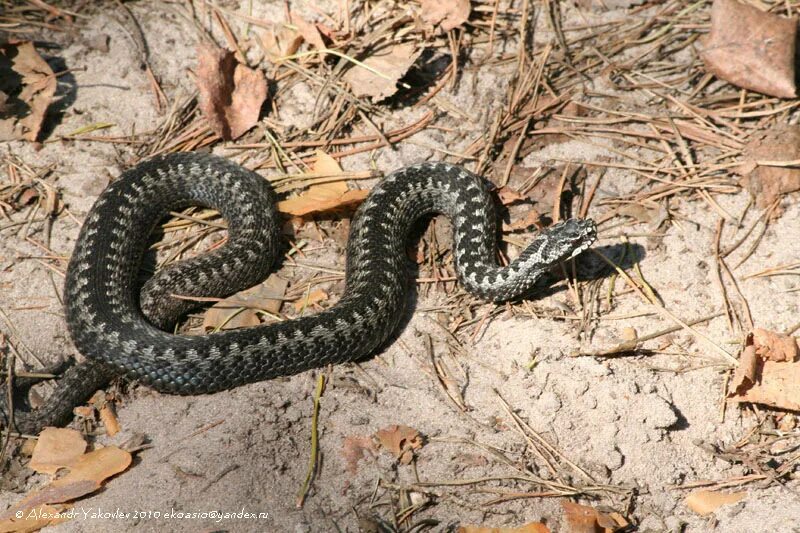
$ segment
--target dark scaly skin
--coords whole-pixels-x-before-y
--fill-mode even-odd
[[[593,221],[572,219],[555,225],[540,235],[507,268],[496,265],[495,211],[487,181],[456,166],[438,163],[414,165],[392,173],[377,185],[355,215],[348,240],[345,293],[334,307],[320,313],[283,322],[199,336],[174,335],[163,330],[194,307],[192,303],[169,295],[225,297],[262,281],[271,271],[277,252],[279,221],[271,188],[262,177],[216,156],[186,153],[154,158],[122,174],[99,198],[86,219],[68,267],[65,290],[67,324],[77,349],[95,363],[94,376],[123,374],[163,392],[182,394],[210,393],[330,364],[357,360],[371,354],[392,335],[403,313],[407,283],[404,252],[410,227],[419,217],[442,212],[453,221],[455,257],[459,278],[469,291],[486,300],[503,301],[520,297],[531,289],[537,279],[557,263],[575,256],[591,245],[596,237]],[[164,268],[146,283],[139,296],[136,279],[151,230],[170,211],[198,204],[218,209],[229,224],[228,243],[214,251]],[[63,422],[77,399],[93,393],[78,382],[69,396],[57,389],[50,401],[70,405],[66,416],[61,407],[59,422]],[[47,421],[33,413],[18,417],[17,428],[31,431]],[[54,407],[44,410],[51,420]]]

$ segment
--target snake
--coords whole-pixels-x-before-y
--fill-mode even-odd
[[[207,394],[324,366],[361,360],[381,349],[398,329],[409,300],[410,281],[407,248],[414,224],[422,218],[441,213],[450,219],[453,229],[453,256],[458,278],[466,290],[484,301],[503,302],[524,297],[550,268],[583,252],[596,241],[596,226],[591,219],[566,219],[539,233],[506,267],[498,263],[498,215],[490,181],[458,166],[440,162],[426,162],[405,167],[386,175],[372,189],[353,215],[346,247],[345,288],[338,302],[325,310],[288,320],[200,335],[176,334],[175,323],[198,306],[198,299],[224,298],[262,282],[273,270],[280,257],[282,219],[277,209],[277,197],[268,179],[229,160],[211,154],[189,152],[155,156],[123,172],[99,196],[83,223],[66,271],[64,297],[66,324],[75,347],[86,360],[67,369],[42,407],[25,409],[24,402],[15,402],[13,418],[6,399],[0,401],[1,420],[23,433],[35,433],[44,426],[68,424],[74,408],[117,376],[124,376],[167,394]],[[162,267],[143,282],[141,268],[155,231],[169,214],[193,205],[217,210],[228,225],[224,244],[199,255]]]

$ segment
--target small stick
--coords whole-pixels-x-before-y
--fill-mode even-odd
[[[309,466],[306,478],[296,500],[296,508],[302,508],[316,470],[318,462],[318,421],[321,395],[323,394],[326,382],[326,377],[323,372],[318,376],[317,385],[315,393],[311,426],[311,453],[309,462]]]

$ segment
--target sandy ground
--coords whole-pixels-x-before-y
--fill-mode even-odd
[[[359,518],[379,517],[389,522],[401,504],[397,487],[417,481],[440,482],[514,475],[515,471],[487,450],[494,446],[536,475],[548,474],[511,421],[503,400],[534,430],[593,478],[592,483],[571,471],[575,483],[608,486],[593,501],[624,513],[642,531],[796,532],[800,519],[796,481],[764,487],[748,485],[746,498],[706,519],[693,513],[681,502],[687,492],[674,487],[691,481],[732,479],[746,471],[704,451],[703,443],[732,444],[757,423],[754,412],[730,406],[721,417],[724,376],[708,346],[682,331],[644,345],[657,352],[610,358],[570,357],[571,352],[615,345],[629,326],[644,334],[671,326],[628,290],[615,297],[613,310],[604,309],[589,335],[579,336],[575,299],[565,283],[560,281],[527,308],[516,305],[459,334],[462,351],[454,352],[438,321],[437,308],[449,297],[434,287],[419,297],[399,338],[378,356],[359,365],[341,365],[325,371],[330,383],[322,398],[320,414],[320,468],[302,510],[294,505],[309,464],[312,402],[319,370],[212,395],[186,398],[162,395],[140,386],[125,387],[118,412],[123,432],[112,438],[96,436],[95,445],[120,444],[141,433],[151,446],[136,454],[134,465],[75,506],[88,512],[131,513],[131,517],[76,519],[51,529],[55,531],[359,531]],[[41,35],[72,71],[63,120],[55,127],[52,139],[93,122],[114,122],[114,135],[153,130],[161,121],[135,49],[110,9],[95,8],[77,32]],[[713,245],[718,215],[700,200],[683,198],[669,207],[681,217],[655,231],[645,223],[602,228],[598,248],[618,257],[623,235],[628,235],[647,282],[657,290],[666,307],[687,319],[720,311],[722,303],[713,272]],[[59,300],[62,278],[42,264],[40,249],[6,231],[0,244],[0,307],[8,317],[1,329],[48,363],[73,354]],[[0,147],[36,167],[52,165],[65,202],[76,219],[61,215],[53,227],[52,250],[67,259],[82,219],[98,194],[132,157],[129,145],[83,142],[47,142],[39,149],[18,141]],[[502,64],[467,73],[459,87],[440,96],[470,120],[445,119],[450,131],[425,131],[395,149],[343,159],[345,170],[378,169],[385,172],[417,161],[443,159],[443,150],[459,151],[463,134],[487,128],[486,116],[503,98],[511,66]],[[506,480],[469,487],[430,486],[428,495],[412,493],[412,502],[435,501],[412,520],[435,519],[434,531],[445,531],[463,523],[510,527],[544,519],[554,531],[564,530],[559,498],[527,498],[489,506],[482,504],[497,494],[477,492],[477,487],[531,492],[527,485]],[[798,260],[791,236],[800,234],[800,210],[796,196],[784,199],[785,214],[770,226],[757,250],[736,272],[757,326],[786,330],[800,315],[792,278],[747,278],[747,274]],[[151,48],[152,65],[170,99],[191,92],[195,40],[186,20],[158,1],[130,3]],[[361,461],[356,475],[349,472],[341,450],[346,436],[369,435],[394,423],[417,428],[427,439],[413,466],[399,465],[385,453]],[[620,161],[615,152],[576,139],[550,145],[526,158],[523,165],[533,167],[560,159]],[[316,92],[302,83],[295,85],[280,118],[301,128],[309,122]],[[457,382],[470,411],[457,410],[433,375],[425,344],[429,335],[436,354]],[[620,169],[607,171],[594,203],[642,185],[640,179]],[[308,262],[343,269],[341,242],[318,238]],[[737,346],[723,316],[697,327],[734,354]],[[587,284],[599,284],[601,296],[608,290],[609,274],[593,257],[581,261]],[[174,512],[267,513],[256,519],[229,518],[218,521],[175,517]],[[0,506],[10,505],[46,478],[33,475],[23,486],[0,494]],[[748,193],[714,196],[727,213],[743,213]],[[382,128],[414,121],[426,109],[400,106]],[[256,6],[253,16],[274,20],[282,15],[282,6]],[[98,35],[109,36],[109,51],[97,50]],[[760,213],[750,209],[740,227],[747,228]],[[479,318],[493,309],[490,305],[472,307]],[[741,236],[730,231],[722,241],[731,244]],[[287,267],[280,273],[293,280],[299,273]],[[628,98],[625,105],[635,109],[637,98]],[[325,286],[334,295],[341,282]],[[231,156],[221,144],[213,151]],[[548,42],[544,29],[535,41]],[[621,16],[614,11],[594,17]],[[590,216],[603,210],[592,205]]]

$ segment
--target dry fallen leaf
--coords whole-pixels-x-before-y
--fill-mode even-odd
[[[500,528],[477,526],[468,525],[459,527],[457,531],[460,533],[550,533],[550,529],[545,524],[538,522],[533,523],[529,523],[520,527],[512,528]]]
[[[757,383],[745,390],[732,395],[729,401],[757,403],[794,411],[800,411],[800,361],[788,362],[777,362],[768,360],[763,362]]]
[[[723,505],[736,503],[743,499],[747,494],[746,492],[728,493],[724,493],[705,490],[697,490],[688,494],[685,500],[686,505],[694,512],[701,515],[706,515],[710,514]]]
[[[295,14],[291,14],[291,23],[295,26],[305,42],[319,50],[327,49],[321,34],[316,25],[308,22],[301,17]]]
[[[71,429],[47,427],[40,433],[29,464],[30,468],[40,473],[55,474],[59,469],[73,466],[78,459],[84,454],[87,444],[80,432]]]
[[[256,326],[261,323],[258,312],[262,310],[275,314],[279,313],[288,284],[288,281],[272,273],[266,281],[256,286],[237,293],[217,303],[205,312],[203,322],[203,327],[206,332],[210,331],[235,329]]]
[[[114,446],[96,449],[78,458],[69,469],[69,473],[61,478],[53,481],[41,489],[31,494],[5,511],[0,516],[0,520],[6,520],[16,515],[18,511],[25,512],[38,506],[46,504],[64,503],[96,491],[101,487],[104,480],[127,469],[132,459],[130,453]]]
[[[353,207],[361,203],[368,194],[370,190],[349,190],[344,180],[312,185],[301,195],[282,201],[278,203],[278,210],[284,213],[299,217]],[[343,172],[337,161],[325,152],[317,150],[316,154],[317,158],[312,172],[317,176],[338,175]]]
[[[300,217],[354,207],[361,203],[369,195],[369,190],[349,190],[344,182],[335,182],[326,184],[315,185],[309,188],[305,194],[278,203],[278,210],[284,213]]]
[[[564,512],[564,516],[569,527],[569,533],[596,533],[598,530],[597,517],[597,513],[594,508],[573,503],[566,501],[562,501],[561,504]]]
[[[267,82],[262,72],[250,68],[237,62],[234,53],[208,44],[202,44],[197,47],[198,63],[196,80],[199,92],[200,107],[212,130],[224,140],[236,139],[257,124],[261,107],[267,96]]]
[[[732,377],[728,399],[733,402],[749,402],[763,404],[789,410],[800,411],[800,361],[797,357],[797,346],[794,338],[763,330],[757,330],[747,337],[746,343],[739,360],[739,364]]]
[[[762,359],[781,362],[782,361],[790,362],[795,360],[798,355],[798,346],[794,337],[774,332],[759,328],[755,328],[752,333],[753,337],[753,344],[757,353]]]
[[[295,54],[304,40],[304,38],[300,31],[288,27],[280,24],[279,28],[273,27],[267,29],[261,36],[261,44],[270,61],[277,63],[281,61],[286,57]]]
[[[781,196],[788,193],[800,190],[800,167],[757,165],[757,161],[769,162],[794,161],[800,160],[800,125],[794,125],[784,124],[754,135],[744,149],[744,164],[738,168],[738,173],[743,175],[741,182],[742,186],[749,190],[755,199],[757,206],[763,209],[771,205]]]
[[[346,468],[352,475],[356,474],[358,467],[358,462],[368,453],[376,451],[376,446],[371,437],[367,436],[348,436],[344,439],[341,453],[345,460]]]
[[[416,50],[416,44],[412,42],[393,45],[376,50],[372,54],[361,61],[367,68],[361,65],[354,65],[344,74],[343,79],[350,84],[353,93],[357,96],[369,96],[376,103],[394,94],[397,90],[397,83],[413,64],[422,52],[422,48]]]
[[[756,7],[733,0],[714,0],[711,12],[711,29],[701,55],[707,69],[718,77],[741,87],[776,97],[795,98],[796,94],[794,63],[797,19],[784,17],[762,11]]]
[[[470,0],[421,0],[421,16],[424,21],[432,26],[439,26],[443,32],[449,31],[458,27],[468,20],[471,10]]]
[[[397,457],[402,464],[409,464],[413,458],[414,450],[419,449],[422,445],[422,438],[417,430],[403,425],[392,425],[376,432],[375,436],[383,447]]]
[[[1,103],[3,109],[0,113],[0,141],[20,139],[36,142],[47,110],[56,91],[56,78],[51,68],[36,51],[32,42],[26,41],[15,43],[0,43],[0,93],[5,97]]]
[[[562,501],[561,504],[564,512],[564,516],[569,527],[567,531],[570,533],[610,533],[628,526],[628,521],[618,513],[614,512],[608,514],[590,506],[586,506],[567,501]]]
[[[315,156],[316,158],[313,165],[313,173],[316,175],[334,175],[341,174],[343,171],[337,160],[322,150],[315,150]]]

